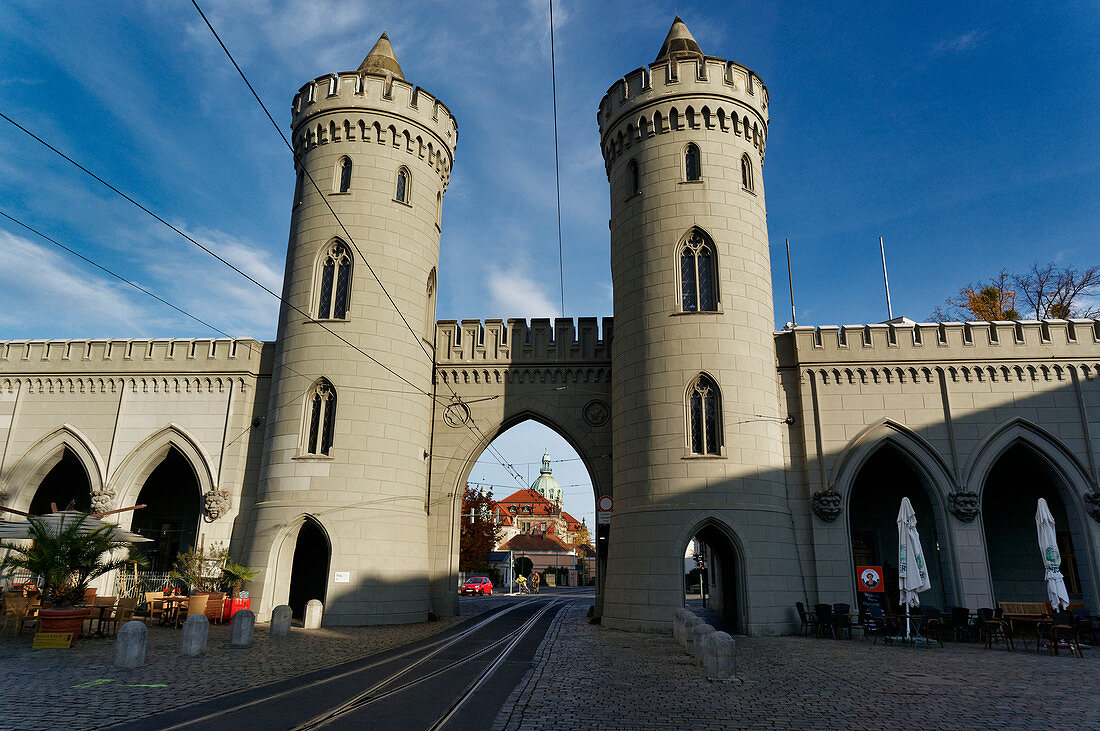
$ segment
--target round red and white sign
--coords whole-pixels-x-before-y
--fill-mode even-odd
[[[597,503],[597,506],[600,511],[610,512],[613,507],[613,500],[611,496],[605,496],[600,497]]]

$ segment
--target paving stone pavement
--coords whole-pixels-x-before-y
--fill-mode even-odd
[[[270,638],[267,624],[257,624],[253,646],[241,649],[229,648],[229,625],[211,625],[206,655],[199,657],[180,656],[180,630],[149,626],[147,662],[142,668],[124,669],[113,667],[114,638],[80,640],[74,649],[31,651],[33,631],[27,631],[22,638],[0,637],[0,727],[7,729],[86,729],[97,728],[305,673],[406,644],[449,627],[460,618],[446,618],[428,623],[366,627],[341,627],[306,630],[295,626],[287,637]],[[484,611],[471,603],[470,612]]]
[[[737,728],[790,729],[821,728],[1019,729],[1034,728],[1099,729],[1100,648],[1086,651],[1083,660],[1064,653],[1054,658],[1031,651],[986,650],[981,646],[948,643],[944,648],[903,648],[858,641],[790,637],[772,638],[736,638],[737,681],[709,681],[670,636],[623,633],[587,623],[586,611],[592,602],[577,602],[561,611],[545,637],[532,670],[524,677],[493,725],[494,731],[525,729],[634,729],[657,728],[724,729]]]

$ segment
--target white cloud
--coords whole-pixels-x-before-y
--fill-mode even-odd
[[[492,309],[506,318],[554,318],[560,314],[558,306],[554,304],[544,291],[545,283],[536,282],[517,267],[506,270],[491,268],[488,274],[488,290]]]
[[[138,336],[149,332],[159,321],[153,311],[154,303],[139,306],[121,283],[100,275],[88,265],[75,263],[58,250],[0,230],[0,321],[5,337],[75,337]],[[33,324],[34,332],[28,332],[27,323]]]
[[[974,49],[986,38],[987,34],[984,30],[975,29],[965,34],[951,38],[940,40],[932,45],[932,56],[940,56],[953,53],[962,53]]]

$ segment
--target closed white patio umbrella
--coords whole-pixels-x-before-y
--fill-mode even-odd
[[[918,594],[931,588],[917,526],[916,516],[908,497],[903,497],[897,519],[899,542],[898,571],[900,594],[900,602],[906,607],[906,639],[910,639],[910,607],[916,607],[920,605]]]
[[[1039,498],[1035,518],[1037,527],[1038,541],[1044,564],[1048,598],[1053,610],[1069,607],[1069,598],[1060,569],[1061,559],[1057,544],[1054,519],[1044,498]]]

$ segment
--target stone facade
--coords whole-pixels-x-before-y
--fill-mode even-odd
[[[889,562],[890,503],[903,492],[914,499],[940,605],[991,606],[997,600],[1031,599],[1042,568],[1025,521],[1036,494],[1054,500],[1074,600],[1100,608],[1100,503],[1095,439],[1100,431],[1100,321],[803,326],[775,333],[762,169],[768,129],[768,91],[757,75],[736,63],[704,55],[678,19],[656,61],[613,84],[597,114],[611,194],[611,255],[615,319],[611,319],[439,321],[434,312],[442,206],[457,143],[457,123],[442,102],[405,81],[385,37],[358,70],[309,81],[294,98],[291,117],[298,175],[277,340],[0,341],[0,500],[26,512],[59,468],[77,463],[88,479],[79,499],[98,510],[133,505],[141,494],[171,500],[186,477],[186,538],[227,542],[236,558],[264,570],[250,588],[262,620],[278,605],[323,594],[326,624],[397,623],[457,613],[458,522],[463,487],[478,456],[499,433],[527,418],[546,424],[570,441],[588,468],[596,495],[616,500],[609,532],[597,531],[597,611],[609,627],[665,631],[683,600],[683,556],[693,538],[708,546],[712,604],[743,633],[776,635],[797,629],[794,601],[855,603],[854,561]],[[171,458],[184,465],[175,476],[158,471]],[[122,512],[123,526],[145,518]]]

